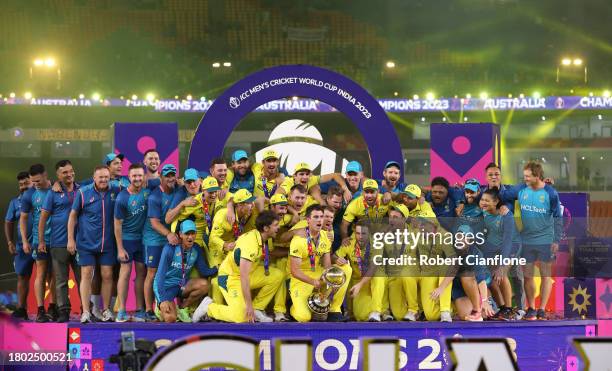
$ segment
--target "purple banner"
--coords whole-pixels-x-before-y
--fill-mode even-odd
[[[405,99],[378,99],[378,103],[388,112],[432,112],[487,111],[491,110],[500,111],[512,110],[521,111],[529,111],[579,109],[591,110],[596,109],[607,110],[612,109],[612,97],[598,96],[550,96],[541,98],[527,97],[500,97],[484,99],[476,98]],[[0,105],[64,106],[85,107],[118,107],[149,108],[155,111],[182,112],[206,112],[213,104],[215,100],[199,99],[190,100],[182,99],[167,99],[150,101],[143,99],[130,99],[106,98],[98,100],[63,97],[36,98],[28,99],[15,97],[11,98],[0,98]],[[256,108],[255,111],[268,112],[333,112],[337,111],[330,105],[316,100],[300,98],[293,99],[289,94],[285,99],[279,99],[268,102]]]
[[[450,364],[449,356],[445,350],[444,337],[480,338],[498,335],[511,339],[509,343],[517,345],[510,349],[516,354],[520,370],[555,370],[564,369],[568,360],[577,361],[577,352],[569,343],[570,337],[583,336],[595,336],[595,321],[540,321],[504,323],[495,322],[479,323],[449,323],[429,322],[405,323],[400,322],[382,323],[316,323],[300,324],[296,323],[240,324],[207,323],[195,324],[142,324],[132,323],[127,327],[123,324],[93,324],[79,327],[80,344],[70,344],[75,348],[86,348],[89,356],[81,364],[97,360],[105,360],[104,370],[118,370],[117,365],[108,363],[109,356],[119,352],[121,331],[134,331],[135,337],[163,343],[199,333],[232,334],[250,337],[258,341],[261,370],[273,370],[274,351],[271,347],[275,338],[312,338],[313,361],[312,370],[356,370],[360,354],[359,343],[360,338],[396,338],[400,340],[400,370],[443,369]],[[70,368],[76,371],[84,368]]]
[[[492,124],[477,124],[468,123],[464,124],[430,124],[431,147],[430,152],[430,179],[439,176],[443,176],[452,184],[461,183],[470,178],[476,178],[482,183],[486,182],[484,170],[487,164],[493,162],[499,164],[501,163],[499,126]]]
[[[175,123],[115,123],[113,144],[114,152],[123,154],[125,157],[122,171],[123,175],[127,175],[130,163],[143,162],[143,153],[150,149],[156,149],[160,158],[160,170],[163,165],[169,163],[175,165],[178,171],[179,164],[178,141],[178,125]]]

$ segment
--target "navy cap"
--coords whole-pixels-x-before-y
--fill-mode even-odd
[[[243,159],[248,159],[248,155],[246,151],[242,150],[236,150],[232,155],[232,161],[235,162],[239,161]]]
[[[391,166],[395,166],[401,169],[399,162],[395,161],[388,161],[385,165],[384,169],[386,169],[390,167]]]

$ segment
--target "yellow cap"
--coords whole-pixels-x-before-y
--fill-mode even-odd
[[[238,191],[234,193],[233,198],[234,203],[238,204],[239,203],[252,202],[256,199],[248,190],[244,189],[239,189]]]
[[[218,184],[218,182],[215,177],[209,176],[203,180],[202,185],[201,184],[202,189],[208,191],[208,192],[212,192],[217,191],[221,189]]]
[[[270,199],[270,204],[273,205],[284,205],[288,204],[288,202],[286,196],[283,194],[274,194]]]
[[[263,154],[263,155],[262,159],[265,160],[271,158],[279,159],[278,153],[274,150],[266,150]]]
[[[363,186],[363,190],[372,189],[378,190],[379,188],[378,183],[373,179],[368,179],[364,181]]]
[[[402,214],[404,218],[407,218],[409,215],[409,211],[407,207],[405,205],[401,204],[393,203],[394,204],[390,207],[393,209],[398,211]]]
[[[294,174],[302,170],[306,170],[311,171],[311,168],[309,164],[304,162],[300,162],[302,163],[298,163],[294,168]]]
[[[401,193],[408,195],[411,198],[420,198],[422,193],[422,192],[419,186],[414,184],[409,184],[411,185],[406,186],[404,190]]]

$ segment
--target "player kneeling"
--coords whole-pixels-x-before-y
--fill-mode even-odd
[[[314,289],[320,287],[321,283],[320,279],[323,271],[331,266],[330,252],[331,248],[331,242],[326,233],[322,233],[324,209],[319,205],[311,205],[306,211],[307,228],[305,238],[297,235],[292,238],[289,249],[291,278],[290,283],[290,294],[293,304],[290,310],[292,317],[299,322],[307,322],[311,320],[311,312],[307,305],[308,298]],[[347,320],[341,312],[341,308],[351,276],[352,271],[350,265],[346,264],[340,267],[345,273],[346,279],[343,285],[334,293],[327,318],[327,322],[339,322]]]
[[[284,277],[283,273],[278,269],[270,266],[270,252],[268,241],[276,236],[279,228],[279,218],[273,211],[264,211],[255,218],[256,229],[243,234],[237,239],[235,247],[224,259],[219,269],[218,284],[227,305],[215,303],[210,297],[205,297],[195,311],[192,318],[195,323],[208,317],[221,321],[238,323],[247,322],[272,322],[273,320],[265,314],[265,309],[274,296],[282,282]],[[255,298],[251,300],[251,290],[259,289]]]
[[[179,245],[166,244],[163,249],[158,269],[154,281],[154,291],[157,303],[156,314],[160,320],[170,323],[178,320],[182,322],[191,322],[186,308],[196,304],[208,293],[209,287],[208,280],[201,278],[195,278],[189,279],[189,274],[194,265],[203,277],[215,276],[217,269],[209,267],[199,246],[194,242],[196,238],[196,224],[190,220],[186,220],[181,223],[179,236],[181,241]],[[178,297],[181,305],[178,309],[174,301]]]

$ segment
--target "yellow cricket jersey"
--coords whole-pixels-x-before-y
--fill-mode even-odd
[[[292,215],[290,214],[286,214],[280,219],[279,224],[279,229],[275,239],[274,238],[273,244],[270,245],[270,248],[273,249],[277,246],[280,247],[288,247],[288,243],[280,243],[279,240],[280,236],[291,228]]]
[[[227,213],[227,208],[223,208],[216,213],[213,222],[213,228],[210,235],[209,245],[210,255],[210,266],[218,266],[226,255],[226,253],[223,249],[223,244],[226,242],[231,242],[236,241],[233,225],[229,224],[226,219]],[[255,229],[255,220],[258,214],[258,210],[254,207],[250,217],[247,220],[243,227],[243,234],[251,230]]]
[[[335,253],[336,256],[343,258],[348,261],[352,269],[352,273],[351,280],[358,281],[363,276],[359,264],[359,259],[358,259],[356,238],[352,237],[350,241],[350,244],[346,246],[341,246]],[[373,258],[377,255],[381,255],[381,249],[373,249],[370,243],[369,246],[359,246],[359,256],[361,257],[362,267],[365,273],[370,265],[373,264]]]
[[[423,214],[430,215],[435,218],[435,214],[431,206],[428,202],[422,202],[424,203],[417,202],[417,204],[413,210],[409,210],[409,216],[412,217],[422,216]]]
[[[300,258],[301,262],[300,269],[305,272],[311,270],[311,264],[309,254],[307,238],[295,236],[291,240],[289,256]],[[311,242],[314,259],[314,265],[315,269],[320,269],[321,265],[320,260],[323,255],[331,252],[331,243],[326,233],[320,233],[319,241],[316,245],[314,240]]]
[[[363,218],[367,218],[373,222],[381,222],[383,217],[387,215],[389,208],[389,204],[386,205],[382,204],[382,195],[378,194],[376,205],[367,207],[367,216],[366,213],[366,207],[364,197],[360,196],[351,201],[347,207],[344,214],[343,219],[349,222],[357,221]]]
[[[284,190],[287,195],[290,193],[291,187],[295,186],[295,181],[293,176],[289,176],[288,178],[287,176],[281,185],[281,188]],[[311,189],[314,186],[319,184],[320,182],[320,176],[316,175],[311,175],[309,178],[307,185],[307,191]]]
[[[219,269],[219,275],[226,275],[236,277],[240,277],[240,260],[245,259],[252,262],[250,272],[252,272],[261,264],[263,264],[263,242],[260,232],[256,230],[252,230],[238,237],[236,242],[236,246],[232,253],[228,254],[223,260]]]
[[[194,221],[196,225],[197,233],[196,242],[203,247],[206,245],[203,240],[204,240],[204,235],[210,236],[210,232],[206,220],[204,204],[204,196],[202,192],[194,196],[194,198],[198,203],[194,206],[184,206],[178,216],[176,217],[171,226],[171,231],[176,233],[176,227],[178,223],[192,216],[196,219]],[[208,212],[212,221],[217,212],[228,204],[225,199],[220,201],[218,200],[208,206]],[[229,200],[229,195],[225,197]]]
[[[251,166],[251,170],[254,176],[254,190],[253,195],[259,197],[265,197],[264,187],[264,183],[262,179],[264,176],[264,168],[262,163],[256,163]],[[272,180],[266,179],[265,185],[268,191],[268,194],[270,197],[275,193],[278,186],[276,188],[276,178]]]
[[[225,181],[221,184],[219,184],[219,187],[223,189],[228,190],[232,180],[234,176],[233,171],[230,173],[231,170],[228,169],[228,170]],[[207,179],[212,178],[213,178],[210,174],[208,177],[201,181],[204,183]]]

